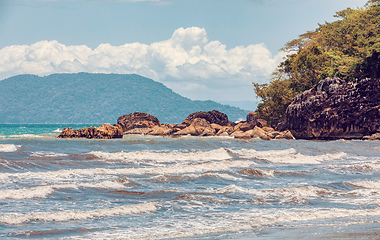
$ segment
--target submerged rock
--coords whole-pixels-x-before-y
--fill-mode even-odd
[[[370,136],[380,131],[380,80],[376,79],[365,79],[360,81],[348,83],[338,78],[328,78],[320,82],[315,87],[296,96],[288,107],[286,113],[286,121],[287,127],[296,139],[361,139],[365,136]]]

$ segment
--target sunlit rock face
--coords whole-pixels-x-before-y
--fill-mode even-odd
[[[338,78],[328,78],[318,83],[315,87],[296,96],[288,107],[286,113],[286,121],[287,127],[292,133],[295,138],[302,139],[361,139],[365,136],[371,135],[380,132],[380,79],[364,79],[360,81],[352,82],[346,82]]]

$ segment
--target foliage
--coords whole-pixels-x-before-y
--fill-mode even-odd
[[[273,123],[284,119],[287,106],[296,95],[311,88],[319,82],[327,77],[338,77],[347,81],[352,81],[356,79],[371,78],[380,78],[380,0],[370,0],[363,8],[354,9],[348,8],[336,13],[337,20],[333,22],[329,23],[320,24],[317,29],[301,35],[296,39],[287,43],[283,50],[289,52],[288,56],[278,67],[271,80],[270,84],[260,84],[254,83],[255,91],[258,97],[262,98],[262,103],[258,105],[257,114]]]

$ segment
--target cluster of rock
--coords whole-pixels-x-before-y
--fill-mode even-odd
[[[253,113],[247,114],[247,121],[236,123],[230,122],[227,115],[215,110],[206,112],[202,111],[191,114],[180,124],[161,124],[157,118],[147,113],[137,112],[119,117],[117,123],[113,126],[108,124],[108,128],[112,127],[118,130],[113,137],[111,130],[109,135],[103,138],[118,138],[124,134],[138,134],[158,136],[168,136],[177,137],[189,135],[194,136],[228,136],[240,139],[244,139],[259,138],[264,140],[277,139],[293,139],[292,134],[288,131],[279,132],[268,126],[265,120],[257,119]],[[85,133],[93,131],[94,128],[90,128],[75,130],[71,128],[65,128],[62,132],[59,137],[101,138],[99,134],[94,134],[86,135]]]
[[[366,79],[354,82],[346,82],[338,78],[327,78],[311,89],[302,93],[294,98],[292,102],[288,107],[286,113],[286,125],[296,139],[324,139],[328,140],[337,139],[380,139],[380,79]]]
[[[74,130],[74,129],[70,127],[66,128],[62,131],[58,137],[61,138],[86,138],[105,139],[122,138],[123,136],[123,131],[121,126],[117,124],[113,125],[113,126],[109,124],[103,124],[102,126],[98,127],[90,127],[82,129]]]

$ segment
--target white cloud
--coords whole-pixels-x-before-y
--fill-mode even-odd
[[[197,86],[201,89],[206,89],[245,84],[250,87],[252,81],[264,81],[269,79],[271,74],[282,59],[284,53],[273,56],[264,44],[260,44],[245,46],[238,46],[228,50],[225,45],[218,41],[208,41],[206,29],[195,27],[185,29],[181,27],[175,31],[170,39],[150,44],[132,43],[119,46],[113,46],[109,44],[101,44],[95,50],[84,45],[72,46],[67,46],[56,41],[42,41],[29,45],[17,45],[6,47],[0,50],[0,79],[20,74],[26,74],[46,75],[54,73],[70,73],[81,72],[104,73],[136,73],[167,84],[176,88],[180,92],[194,90]]]

